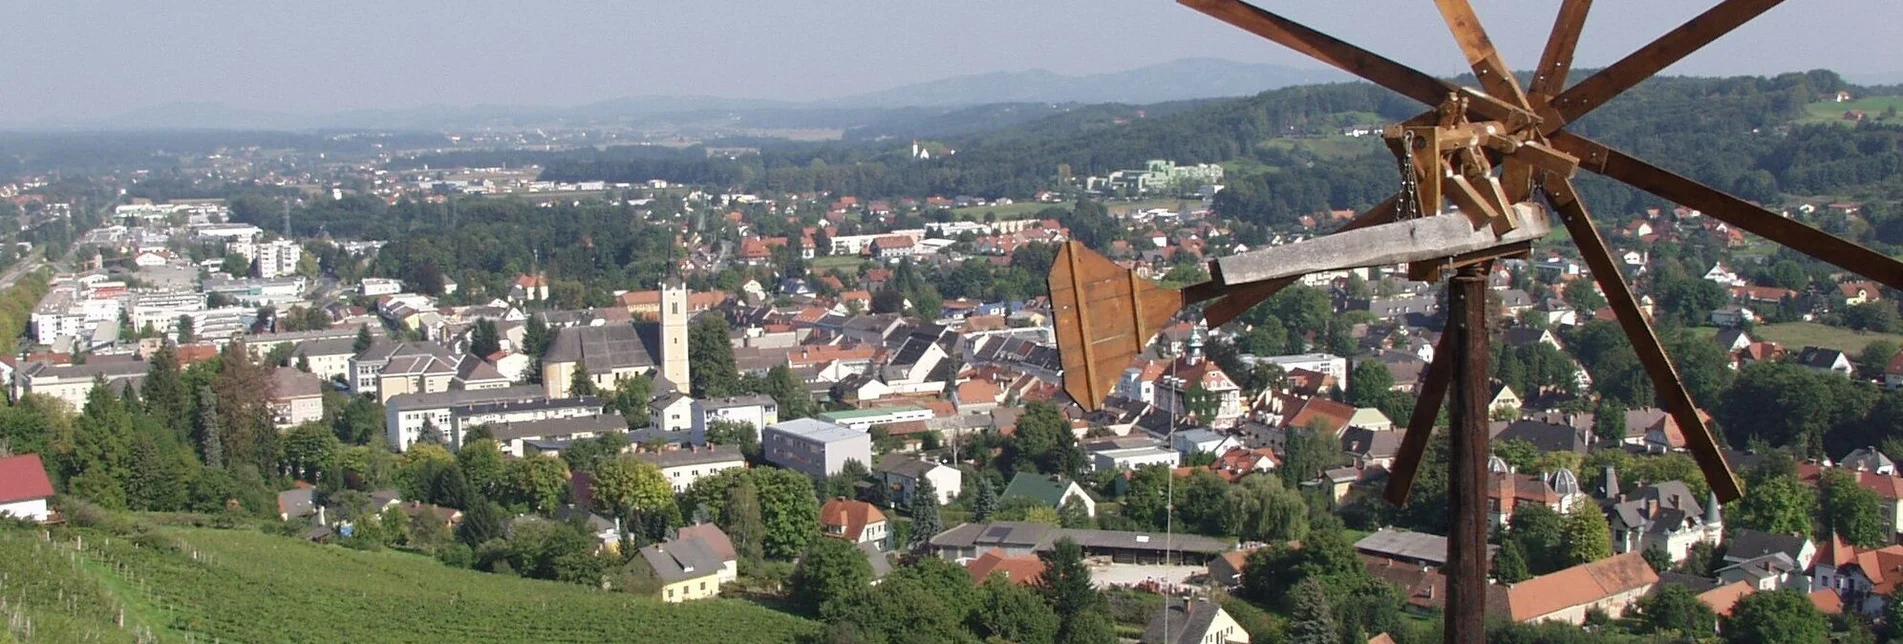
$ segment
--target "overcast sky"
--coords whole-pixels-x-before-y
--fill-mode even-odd
[[[313,113],[352,109],[483,103],[569,105],[636,95],[701,95],[805,100],[841,96],[956,75],[1041,68],[1072,74],[1123,70],[1190,56],[1313,67],[1318,64],[1167,0],[624,0],[527,2],[495,0],[198,0],[154,3],[125,0],[8,1],[0,55],[0,122],[95,118],[174,101],[208,101],[244,108]],[[1667,72],[1723,76],[1827,68],[1849,73],[1903,72],[1903,3],[1896,0],[1791,0]],[[1446,75],[1465,68],[1453,42],[1427,0],[1256,0],[1266,7],[1427,71]],[[1713,4],[1714,0],[1598,0],[1586,29],[1578,65],[1604,65]],[[1522,70],[1536,61],[1559,0],[1474,0],[1510,65]]]

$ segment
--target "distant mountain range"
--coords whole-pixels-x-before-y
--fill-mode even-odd
[[[832,99],[804,102],[698,96],[646,96],[622,98],[569,107],[482,104],[470,106],[428,105],[398,109],[358,110],[317,114],[241,109],[218,103],[182,102],[139,108],[111,118],[81,122],[4,124],[8,127],[42,128],[289,130],[324,129],[409,129],[432,130],[474,127],[609,124],[637,125],[714,119],[776,123],[797,122],[803,127],[856,127],[896,109],[948,110],[1003,103],[1147,104],[1190,99],[1242,96],[1293,85],[1348,80],[1346,75],[1333,71],[1200,58],[1185,59],[1117,72],[1068,76],[1043,69],[960,76]]]

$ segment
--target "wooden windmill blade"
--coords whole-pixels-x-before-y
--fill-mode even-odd
[[[1398,507],[1406,504],[1430,440],[1435,425],[1455,375],[1454,365],[1459,359],[1454,353],[1452,333],[1444,333],[1436,345],[1435,355],[1424,374],[1416,403],[1412,411],[1403,440],[1389,469],[1389,478],[1384,491],[1384,497],[1390,504]]]
[[[1528,94],[1537,97],[1542,101],[1557,94],[1564,89],[1572,64],[1578,40],[1593,0],[1563,0],[1554,25],[1528,89]]]
[[[1551,103],[1559,118],[1543,123],[1543,129],[1550,132],[1580,117],[1688,55],[1698,50],[1782,2],[1784,0],[1726,0],[1717,5],[1554,97]]]
[[[1619,272],[1620,268],[1569,181],[1548,181],[1543,190],[1559,213],[1618,321],[1652,380],[1661,403],[1677,424],[1695,460],[1700,467],[1710,488],[1721,502],[1728,502],[1742,495],[1743,487],[1730,467],[1709,427],[1701,416],[1630,288]]]
[[[1126,368],[1142,352],[1151,335],[1162,329],[1184,304],[1184,292],[1161,287],[1117,265],[1073,239],[1061,245],[1048,278],[1054,324],[1060,351],[1064,390],[1083,410],[1096,410]]]
[[[1429,105],[1438,105],[1451,93],[1466,97],[1482,108],[1487,117],[1502,120],[1509,114],[1526,114],[1522,110],[1497,98],[1439,79],[1240,0],[1177,0],[1183,5],[1290,48],[1382,87]]]
[[[1516,105],[1527,106],[1527,99],[1512,72],[1501,59],[1496,48],[1467,0],[1436,0],[1436,5],[1467,59],[1483,89],[1489,94]]]
[[[1555,146],[1579,157],[1583,168],[1651,193],[1815,258],[1895,288],[1903,289],[1903,263],[1886,255],[1752,204],[1734,196],[1642,161],[1581,136],[1562,131],[1551,137]]]

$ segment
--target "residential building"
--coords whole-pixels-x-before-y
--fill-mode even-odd
[[[1855,376],[1855,364],[1842,352],[1834,349],[1806,346],[1790,357],[1791,362],[1816,371],[1831,373],[1847,377]]]
[[[1870,616],[1881,615],[1889,597],[1897,590],[1899,581],[1903,581],[1903,545],[1892,545],[1870,549],[1850,546],[1834,534],[1829,543],[1820,548],[1817,559],[1811,569],[1811,587],[1816,590],[1834,591],[1846,609]]]
[[[920,481],[928,481],[938,496],[938,504],[948,504],[962,492],[963,472],[956,468],[939,463],[899,454],[887,454],[881,457],[874,473],[891,492],[889,496],[895,505],[910,504]]]
[[[65,401],[75,412],[83,410],[96,381],[102,379],[115,390],[138,387],[149,370],[149,365],[142,361],[110,361],[100,360],[84,364],[56,365],[44,362],[34,362],[19,369],[14,376],[14,401],[27,394],[39,394]]]
[[[1122,437],[1094,440],[1084,444],[1082,448],[1090,460],[1093,471],[1127,471],[1146,466],[1162,466],[1175,469],[1180,463],[1183,455],[1178,451],[1170,449],[1158,440],[1143,434]]]
[[[720,591],[721,577],[728,564],[705,539],[691,536],[644,547],[639,551],[644,560],[653,568],[662,585],[658,595],[662,601],[672,603],[717,597]]]
[[[1503,528],[1509,524],[1512,516],[1518,508],[1533,504],[1543,505],[1561,514],[1572,511],[1575,506],[1591,501],[1582,489],[1576,475],[1568,469],[1562,468],[1548,475],[1534,475],[1517,472],[1497,455],[1489,458],[1489,471],[1488,492],[1491,517],[1496,528]]]
[[[695,401],[684,393],[674,392],[661,395],[649,403],[650,426],[668,432],[687,431],[694,428],[693,407]],[[694,434],[695,442],[704,443],[704,429]]]
[[[694,442],[704,443],[707,428],[715,422],[721,421],[743,423],[752,427],[757,441],[763,428],[778,421],[778,404],[772,397],[762,394],[701,400],[691,400],[689,413]]]
[[[866,465],[872,464],[871,436],[867,432],[855,430],[822,420],[808,418],[770,424],[763,433],[761,445],[764,459],[776,465],[797,471],[818,479],[838,473],[850,459]]]
[[[298,342],[292,352],[293,363],[307,365],[311,373],[325,380],[335,380],[346,379],[351,372],[351,361],[356,355],[354,339],[328,339]]]
[[[503,452],[515,457],[524,457],[541,449],[531,450],[533,446],[563,446],[576,440],[599,437],[610,433],[627,431],[628,424],[625,418],[616,413],[595,413],[597,414],[498,422],[488,424],[491,435],[498,441]]]
[[[1691,546],[1701,542],[1716,545],[1722,540],[1723,527],[1720,507],[1714,495],[1704,506],[1691,493],[1687,485],[1679,480],[1648,485],[1631,498],[1615,495],[1605,509],[1613,536],[1613,551],[1619,553],[1640,553],[1655,547],[1665,551],[1675,564],[1688,558]]]
[[[49,505],[49,500],[55,495],[44,465],[39,455],[31,453],[0,458],[0,515],[43,523],[56,519],[57,514]]]
[[[359,287],[361,294],[370,297],[375,297],[385,295],[392,295],[402,292],[404,287],[400,280],[384,278],[371,278],[362,278]]]
[[[1182,454],[1186,458],[1198,452],[1206,452],[1219,455],[1236,448],[1242,447],[1242,442],[1238,437],[1222,434],[1209,429],[1192,429],[1173,432],[1169,437],[1171,448]]]
[[[1019,497],[1030,498],[1045,507],[1060,509],[1067,503],[1075,500],[1081,503],[1089,516],[1095,517],[1096,503],[1082,487],[1075,482],[1056,475],[1048,475],[1025,472],[1018,472],[999,496],[1000,503]]]
[[[859,545],[870,545],[882,552],[890,548],[886,517],[877,507],[867,502],[836,497],[823,505],[820,511],[821,533],[826,537],[844,540]]]
[[[603,404],[595,397],[547,398],[537,386],[519,386],[500,389],[474,390],[452,390],[434,393],[402,394],[391,398],[385,404],[387,438],[392,448],[402,452],[419,439],[426,427],[438,433],[430,440],[453,448],[460,447],[464,433],[477,425],[508,423],[599,415]]]
[[[296,242],[289,240],[276,240],[269,242],[256,243],[246,240],[235,240],[227,243],[226,253],[239,255],[252,262],[259,278],[269,279],[296,274],[298,264],[303,254],[303,249]]]
[[[1893,476],[1897,473],[1895,463],[1888,457],[1873,447],[1868,446],[1851,451],[1836,463],[1839,468],[1860,472],[1867,472],[1880,475]]]
[[[1254,364],[1266,363],[1281,367],[1286,374],[1297,369],[1304,369],[1332,377],[1338,382],[1346,382],[1348,378],[1347,360],[1341,357],[1323,353],[1261,357],[1255,358]]]
[[[1589,612],[1598,611],[1617,619],[1658,583],[1659,577],[1638,552],[1629,552],[1529,579],[1506,587],[1507,617],[1516,623],[1554,621],[1583,626]]]
[[[1251,641],[1249,633],[1219,605],[1206,599],[1165,597],[1164,604],[1150,620],[1139,641],[1143,644],[1246,644]]]
[[[876,425],[890,425],[907,422],[929,420],[935,417],[934,413],[929,409],[913,406],[893,406],[822,412],[815,416],[820,419],[857,430],[866,431]]]
[[[318,421],[323,417],[322,382],[317,376],[289,367],[278,367],[272,371],[274,386],[271,402],[275,424],[281,430],[308,422]]]
[[[683,492],[697,480],[715,475],[725,470],[745,468],[746,464],[739,448],[714,445],[703,446],[691,444],[683,448],[665,449],[657,451],[637,448],[634,458],[657,465],[676,494]]]

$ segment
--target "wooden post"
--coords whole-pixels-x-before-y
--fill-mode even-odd
[[[1478,643],[1484,641],[1487,558],[1488,511],[1486,491],[1488,455],[1489,338],[1486,326],[1487,267],[1491,262],[1480,262],[1460,268],[1449,284],[1446,333],[1454,334],[1452,346],[1457,357],[1450,414],[1449,506],[1451,513],[1446,572],[1448,591],[1445,615],[1445,641],[1451,644]]]

